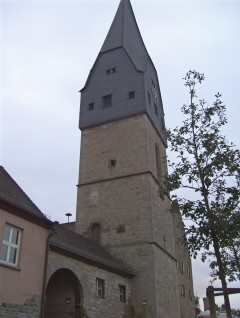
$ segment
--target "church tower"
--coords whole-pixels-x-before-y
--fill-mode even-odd
[[[167,143],[164,128],[164,114],[159,84],[156,70],[144,44],[129,0],[121,0],[119,7],[104,43],[81,92],[80,120],[79,125],[81,132],[81,149],[77,204],[76,231],[81,234],[99,243],[125,265],[135,273],[132,283],[132,297],[131,302],[133,317],[180,318],[181,306],[179,286],[175,233],[173,215],[169,212],[171,205],[169,198],[163,194],[161,185],[163,176],[167,174],[167,166],[165,160]],[[192,309],[183,318],[193,317]]]

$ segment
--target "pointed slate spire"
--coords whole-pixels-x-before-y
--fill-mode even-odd
[[[138,71],[145,71],[147,62],[149,56],[141,36],[131,5],[130,0],[121,0],[116,14],[104,43],[100,51],[102,53],[115,49],[119,47],[123,47],[127,52]]]

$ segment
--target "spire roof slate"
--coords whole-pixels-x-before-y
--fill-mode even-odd
[[[121,47],[125,49],[138,71],[145,71],[147,63],[149,57],[148,53],[141,36],[131,5],[130,0],[121,0],[118,9],[106,38],[100,52],[101,53]]]

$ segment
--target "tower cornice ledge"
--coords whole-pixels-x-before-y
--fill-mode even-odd
[[[144,174],[148,174],[154,179],[156,183],[160,183],[158,181],[152,173],[152,172],[148,170],[146,171],[145,171],[137,173],[129,174],[121,176],[113,177],[114,178],[100,179],[89,182],[81,183],[77,185],[77,187],[86,186],[86,185],[90,185],[98,183],[107,182],[120,179],[127,178],[135,176],[139,176]]]
[[[134,242],[118,245],[104,245],[104,248],[107,250],[113,248],[123,248],[131,246],[137,246],[149,244],[153,244],[158,248],[160,249],[173,260],[177,262],[177,259],[163,247],[156,242],[154,241],[145,241],[137,242],[138,241]]]
[[[91,128],[94,127],[105,124],[120,120],[122,120],[129,117],[134,117],[142,115],[146,115],[150,121],[154,129],[157,133],[161,139],[165,147],[168,148],[167,142],[163,137],[161,133],[156,127],[151,117],[147,111],[141,111],[139,112],[130,114],[112,119],[106,120],[101,122],[85,125],[81,125],[83,126],[79,127],[81,131],[85,129]]]

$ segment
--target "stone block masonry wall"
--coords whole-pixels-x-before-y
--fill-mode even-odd
[[[76,276],[79,281],[82,288],[81,305],[86,312],[89,318],[131,318],[133,317],[132,312],[132,295],[131,280],[116,274],[107,271],[67,257],[51,251],[49,256],[48,279],[58,270],[62,268],[69,270]],[[96,277],[105,280],[105,293],[104,298],[96,297]],[[126,302],[119,302],[119,285],[126,286]]]
[[[164,176],[167,172],[165,147],[158,133],[147,116],[144,114],[115,121],[110,123],[82,130],[82,141],[79,182],[76,230],[81,234],[91,238],[91,228],[94,223],[100,224],[101,230],[101,244],[120,261],[133,270],[136,275],[132,280],[132,300],[136,318],[145,318],[178,318],[179,307],[178,288],[176,265],[173,222],[170,211],[170,200],[166,197],[161,196],[159,192],[160,185],[159,178]],[[109,164],[110,159],[115,159],[116,163],[113,167]]]
[[[172,204],[177,209],[172,213],[173,217],[174,227],[175,225],[174,237],[176,248],[177,267],[178,281],[178,291],[180,303],[180,316],[185,318],[189,318],[193,317],[195,313],[194,304],[194,295],[192,275],[191,261],[188,250],[187,245],[186,247],[183,240],[184,236],[184,230],[181,215],[177,208],[177,203],[176,201]]]
[[[80,163],[79,184],[84,184],[102,180],[110,179],[131,174],[139,173],[149,169],[148,162],[148,157],[146,123],[146,115],[138,115],[138,116],[126,118],[109,123],[85,129],[82,132],[81,142]],[[114,159],[116,160],[116,165],[113,169],[109,165],[109,161]]]
[[[41,299],[43,299],[39,296],[34,296],[31,298],[26,300],[23,305],[11,303],[3,303],[0,307],[0,317],[3,318],[39,318],[41,313]]]
[[[95,223],[101,224],[101,241],[103,245],[116,244],[128,243],[129,241],[154,240],[166,248],[170,253],[174,253],[172,226],[172,216],[165,211],[171,206],[168,199],[163,200],[159,197],[157,180],[155,144],[160,148],[161,162],[165,156],[165,148],[162,144],[159,136],[146,115],[139,115],[88,129],[82,131],[82,141],[80,168],[77,210],[76,231],[81,234],[91,238],[91,226]],[[161,163],[164,176],[167,171],[166,163]],[[109,163],[112,159],[116,160],[116,165],[112,168]],[[117,229],[121,227],[121,232]]]

